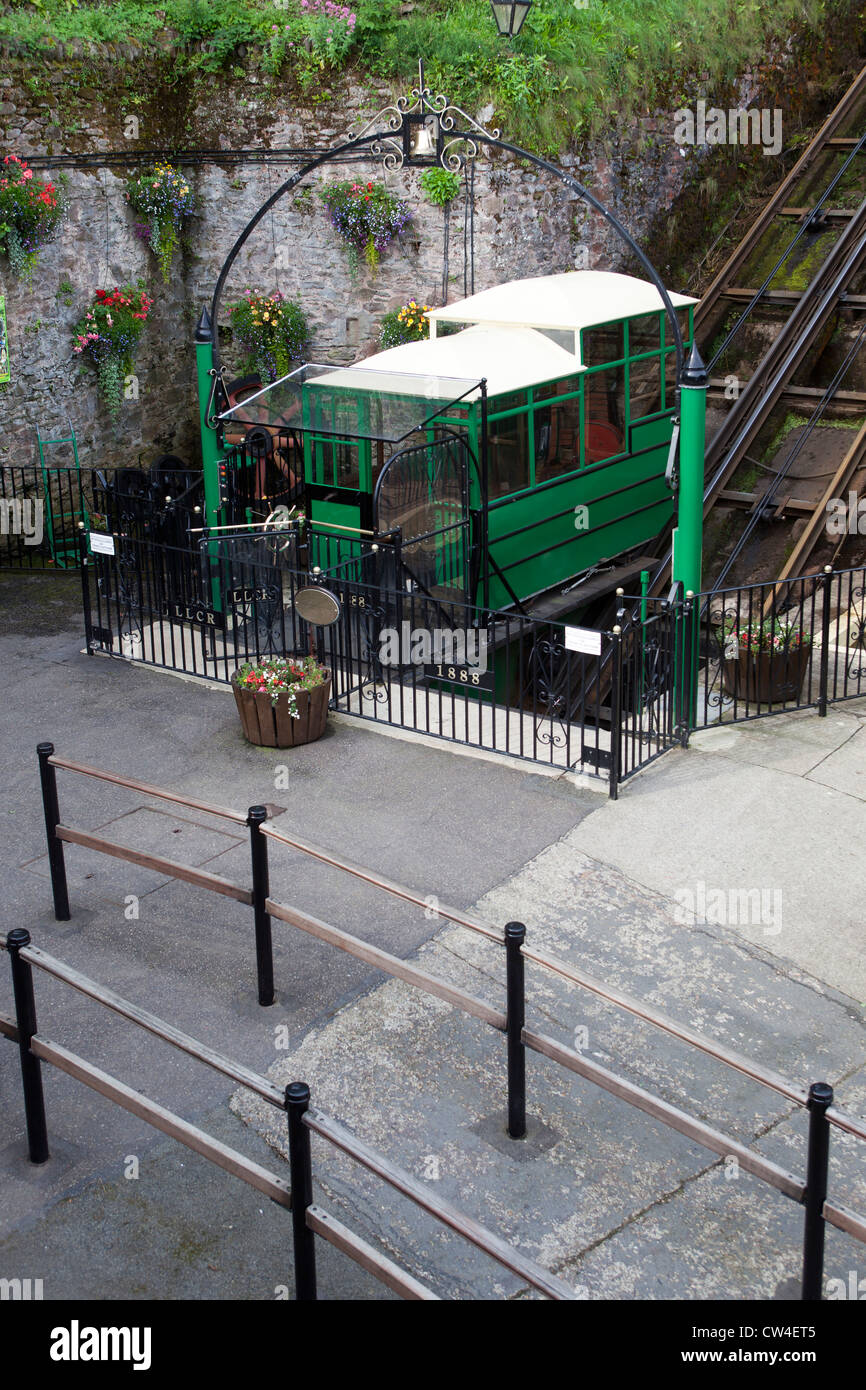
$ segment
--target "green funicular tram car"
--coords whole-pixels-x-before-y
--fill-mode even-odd
[[[212,527],[238,520],[237,508],[226,510],[228,486],[236,498],[259,498],[243,515],[255,521],[278,499],[303,505],[309,568],[338,593],[351,583],[415,595],[441,605],[466,605],[477,623],[504,611],[539,619],[591,623],[618,585],[635,590],[647,546],[674,516],[674,496],[666,476],[675,407],[676,357],[671,328],[656,287],[626,274],[576,271],[506,283],[430,312],[430,338],[382,351],[349,368],[306,366],[244,400],[236,382],[220,418],[228,453],[219,465],[220,481],[206,481],[207,519]],[[671,295],[687,352],[692,340],[692,298]]]

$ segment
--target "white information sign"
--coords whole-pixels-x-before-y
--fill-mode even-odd
[[[113,535],[90,531],[89,535],[90,547],[93,554],[115,555],[115,544]]]
[[[596,656],[601,654],[601,645],[602,633],[596,630],[573,626],[564,626],[564,639],[566,649],[577,652]]]

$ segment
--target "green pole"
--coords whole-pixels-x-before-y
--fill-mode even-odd
[[[697,720],[697,694],[699,615],[702,569],[705,463],[706,405],[708,374],[697,347],[694,343],[680,382],[680,457],[677,525],[673,539],[672,578],[682,584],[682,593],[693,594],[690,634],[683,646],[684,661],[677,663],[677,671],[682,673],[680,708],[686,712],[687,728],[695,727]]]
[[[677,524],[673,540],[673,581],[682,581],[683,591],[691,589],[697,595],[701,589],[705,467],[705,429],[708,380],[707,370],[694,344],[680,381],[680,455]]]
[[[199,416],[205,503],[204,526],[218,525],[221,504],[220,467],[223,457],[219,433],[208,426],[208,410],[214,378],[213,331],[209,311],[204,306],[195,330],[195,338]],[[217,612],[223,611],[217,567],[217,544],[211,540],[207,545],[211,568],[211,602]]]
[[[205,525],[215,525],[219,522],[220,496],[219,466],[223,456],[220,446],[218,432],[208,426],[207,416],[213,382],[213,330],[208,309],[204,307],[196,327],[195,337],[200,432],[205,499]]]

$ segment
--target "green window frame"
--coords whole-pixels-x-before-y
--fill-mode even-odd
[[[491,399],[488,417],[488,431],[492,434],[497,423],[519,416],[526,416],[528,468],[526,485],[491,499],[494,503],[529,493],[539,485],[536,470],[536,411],[547,411],[552,407],[571,400],[577,400],[579,415],[579,438],[582,438],[583,423],[582,373],[570,378],[553,378],[518,392],[511,392]],[[575,382],[573,389],[542,398],[538,394],[563,381]],[[578,453],[578,462],[575,467],[550,480],[541,480],[558,482],[578,473],[582,466],[582,445]],[[520,403],[504,410],[496,408],[498,402],[515,400],[516,396],[522,398]]]
[[[592,375],[609,369],[624,368],[623,405],[623,428],[625,448],[618,454],[610,455],[610,460],[628,456],[631,428],[636,423],[659,418],[671,412],[675,406],[675,351],[675,345],[667,314],[664,310],[652,311],[660,320],[659,347],[631,353],[631,324],[645,321],[652,315],[642,314],[587,327],[581,331],[581,353],[584,363],[591,354],[585,341],[585,336],[598,329],[611,329],[621,323],[623,327],[623,356],[587,367],[583,376],[584,392]],[[632,414],[631,363],[658,360],[660,379],[660,404],[658,410],[643,414]],[[681,325],[685,352],[689,351],[693,338],[693,306],[681,306],[675,310]]]

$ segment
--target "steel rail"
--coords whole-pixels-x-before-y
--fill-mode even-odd
[[[866,66],[856,77],[786,177],[779,185],[728,260],[711,282],[695,310],[694,319],[696,336],[718,301],[722,287],[731,281],[732,274],[743,266],[768,228],[774,216],[785,206],[788,193],[812,164],[825,150],[830,137],[866,95]]]
[[[713,473],[709,486],[717,486],[716,479],[730,463],[737,450],[748,447],[785,383],[784,378],[790,375],[806,354],[815,332],[826,320],[866,255],[866,201],[864,201],[822,264],[774,342],[771,350],[758,365],[707,450],[707,465]]]
[[[739,318],[716,350],[706,368],[710,373],[750,317],[753,311],[762,301],[771,303],[790,299],[795,302],[801,300],[803,291],[775,291],[768,289],[775,276],[814,223],[820,219],[824,205],[856,157],[866,146],[865,132],[842,166],[835,174],[806,219],[767,274],[759,287],[753,291],[730,285],[724,287],[720,293],[722,298],[749,296],[749,301]],[[853,210],[849,215],[854,216]]]
[[[736,543],[713,582],[712,594],[722,588],[725,579],[759,524],[766,507],[773,503],[791,468],[822,419],[828,406],[832,401],[839,383],[844,379],[858,351],[866,330],[865,322],[856,339],[837,369],[821,400],[815,407],[807,424],[796,444],[788,453],[771,479],[765,493],[760,497],[760,503],[748,517],[745,526]],[[838,492],[829,489],[815,505],[810,520],[778,580],[782,581],[793,572],[793,561],[795,556],[799,564],[811,552],[826,515],[826,499],[838,496]],[[851,465],[852,455],[856,466],[858,451],[856,447],[847,454],[835,476],[833,482],[842,477]],[[778,583],[765,604],[765,612],[774,606]]]
[[[866,257],[866,204],[865,200],[825,260],[774,342],[770,351],[759,364],[706,450],[704,468],[710,472],[704,490],[704,516],[710,513],[720,491],[726,486],[739,464],[743,453],[748,449],[782,395],[790,377],[808,353],[815,334],[829,318],[849,282]],[[668,529],[665,533],[665,548],[654,573],[649,592],[654,597],[665,590],[672,554]]]
[[[789,378],[805,357],[816,334],[835,308],[841,294],[866,257],[866,205],[864,201],[844,235],[833,249],[800,305],[796,308],[777,338],[770,353],[760,364],[706,451],[706,463],[711,475],[705,486],[705,517],[712,508],[718,492],[725,486],[777,403]]]

